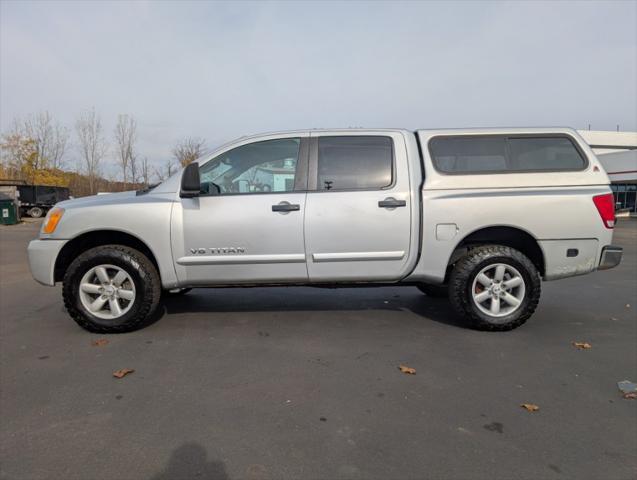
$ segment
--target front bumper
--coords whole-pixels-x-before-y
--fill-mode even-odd
[[[604,247],[603,246],[600,262],[597,270],[604,270],[613,268],[618,265],[621,261],[623,252],[623,248],[618,246],[609,245]]]
[[[55,284],[54,275],[55,263],[60,251],[65,244],[67,240],[50,240],[34,240],[30,242],[27,250],[30,270],[33,277],[36,281],[44,285],[52,286]]]

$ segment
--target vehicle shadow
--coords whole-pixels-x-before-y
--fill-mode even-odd
[[[200,445],[194,442],[190,442],[182,445],[174,450],[164,470],[151,478],[151,480],[188,480],[192,479],[211,480],[230,480],[225,469],[224,463],[220,461],[209,460],[205,449]]]
[[[182,296],[164,298],[158,312],[158,319],[165,315],[188,313],[302,312],[319,312],[380,310],[395,311],[408,311],[427,319],[443,324],[460,328],[468,328],[468,324],[453,310],[447,299],[428,297],[412,287],[365,287],[333,289],[329,288],[297,287],[256,287],[254,288],[224,288],[196,289]]]

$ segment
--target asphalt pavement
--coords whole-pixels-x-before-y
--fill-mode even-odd
[[[160,480],[195,479],[486,479],[628,479],[637,477],[637,400],[623,399],[616,382],[637,379],[637,221],[623,220],[617,229],[614,242],[625,247],[623,263],[614,270],[544,284],[540,307],[526,325],[507,334],[472,331],[452,312],[446,300],[428,298],[412,287],[328,289],[303,288],[201,289],[165,302],[161,319],[146,329],[125,335],[93,335],[79,328],[63,310],[60,286],[46,288],[32,281],[26,261],[26,244],[37,235],[37,222],[0,228],[0,479],[137,479]],[[123,367],[136,370],[119,380],[111,375]],[[399,364],[417,369],[415,376],[399,372]],[[591,349],[576,349],[571,342],[589,342]],[[534,413],[520,407],[524,402],[540,406]],[[93,346],[100,338],[107,344]]]

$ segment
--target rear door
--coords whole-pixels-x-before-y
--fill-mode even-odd
[[[349,131],[345,132],[312,132],[310,144],[309,182],[305,215],[305,240],[309,280],[313,282],[336,281],[361,281],[365,280],[392,281],[402,278],[406,273],[411,241],[411,219],[410,182],[405,143],[401,133]]]

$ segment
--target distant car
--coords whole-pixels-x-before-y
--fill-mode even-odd
[[[28,215],[34,218],[39,218],[43,216],[57,203],[69,199],[69,189],[64,187],[36,185],[18,185],[17,188],[19,193],[20,209],[21,216]]]
[[[282,285],[350,286],[355,285],[415,285],[427,295],[448,296],[454,308],[481,330],[509,330],[523,324],[535,311],[540,297],[541,279],[553,280],[613,267],[621,261],[622,249],[611,244],[614,221],[614,206],[608,177],[591,149],[574,130],[565,128],[533,129],[405,130],[325,130],[276,133],[243,138],[222,147],[150,190],[89,197],[63,202],[50,211],[38,239],[31,242],[27,251],[34,279],[49,286],[62,281],[65,307],[78,324],[92,332],[125,332],[145,325],[158,305],[162,290],[177,293],[196,287]]]

